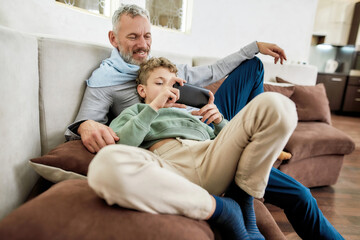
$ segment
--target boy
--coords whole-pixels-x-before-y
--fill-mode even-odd
[[[89,185],[110,204],[116,203],[122,206],[155,213],[175,213],[198,219],[208,219],[221,227],[227,235],[227,239],[264,239],[257,228],[253,206],[253,197],[263,198],[271,167],[295,128],[297,120],[294,104],[289,100],[279,94],[273,93],[265,93],[260,95],[250,103],[251,109],[246,107],[227,124],[214,103],[214,95],[210,92],[209,104],[191,114],[202,116],[202,121],[186,112],[171,107],[186,107],[175,102],[179,99],[179,90],[172,87],[177,81],[181,86],[185,81],[176,77],[176,67],[165,58],[153,58],[140,66],[137,82],[137,92],[144,102],[129,107],[111,122],[110,126],[120,138],[118,143],[148,149],[150,152],[133,148],[136,153],[135,157],[118,146],[105,147],[94,159],[89,168]],[[239,204],[228,198],[217,197],[225,192],[231,184],[232,196]],[[105,179],[100,179],[101,171],[112,171]],[[206,119],[208,124],[214,123],[214,130],[205,124]],[[134,189],[134,182],[138,183]]]

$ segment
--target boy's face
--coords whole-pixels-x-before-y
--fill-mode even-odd
[[[172,88],[175,83],[176,74],[169,71],[167,68],[159,67],[150,72],[147,80],[147,84],[145,85],[139,84],[137,88],[137,90],[140,96],[145,99],[145,104],[150,104],[164,89],[168,88],[168,89]]]

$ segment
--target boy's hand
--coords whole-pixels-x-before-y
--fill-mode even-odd
[[[209,92],[210,97],[208,102],[209,103],[200,109],[201,110],[196,111],[192,111],[191,114],[194,115],[198,116],[202,116],[204,117],[200,120],[204,123],[207,119],[207,124],[209,124],[213,122],[216,124],[219,124],[222,120],[223,119],[222,116],[217,107],[214,103],[214,96],[212,92],[210,90]]]
[[[160,93],[149,105],[156,111],[157,111],[161,108],[177,107],[180,108],[186,108],[186,105],[177,103],[175,102],[180,98],[180,94],[179,89],[173,88],[173,86],[177,81],[182,87],[184,84],[185,80],[176,77],[176,78],[171,79],[173,80],[171,86],[172,87],[167,87],[163,89]]]

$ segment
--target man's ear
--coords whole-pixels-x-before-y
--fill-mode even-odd
[[[115,46],[113,47],[118,48],[118,43],[116,39],[116,35],[115,35],[114,31],[109,31],[108,36],[110,42],[112,46]]]
[[[140,84],[137,86],[137,91],[141,98],[145,99],[146,97],[146,90],[144,85]]]

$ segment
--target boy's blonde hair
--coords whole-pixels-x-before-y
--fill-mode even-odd
[[[177,74],[177,70],[178,71],[176,67],[172,62],[167,59],[163,57],[155,58],[153,57],[148,60],[140,65],[140,68],[138,72],[138,76],[136,79],[136,85],[143,84],[141,85],[146,85],[150,73],[154,70],[160,67],[166,68],[167,69],[172,73],[173,73]]]

